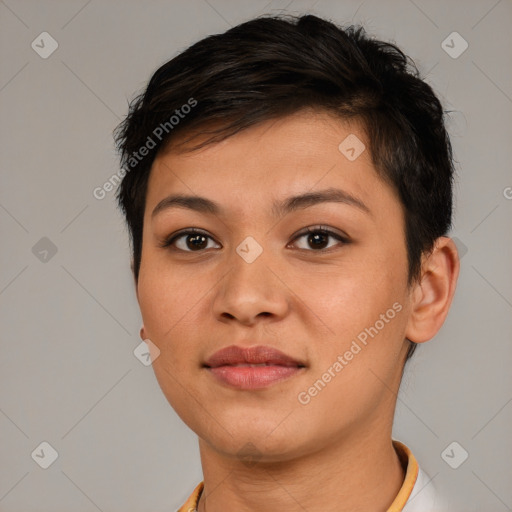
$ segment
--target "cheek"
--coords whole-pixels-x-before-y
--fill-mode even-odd
[[[312,310],[338,335],[345,339],[351,328],[362,328],[371,325],[397,301],[403,302],[406,283],[406,275],[403,267],[396,259],[386,258],[381,255],[372,255],[365,258],[360,257],[344,260],[341,265],[333,266],[321,271],[304,273],[301,277],[294,280],[294,291],[310,305]]]
[[[194,298],[191,294],[193,290],[176,273],[164,268],[156,261],[147,259],[148,265],[142,265],[139,277],[138,290],[139,304],[147,335],[154,338],[155,343],[163,343],[165,339],[169,337],[179,322],[190,308]]]
[[[155,359],[152,365],[156,377],[163,392],[170,404],[186,422],[190,421],[187,402],[191,397],[183,390],[190,386],[190,372],[199,365],[197,340],[197,332],[201,332],[199,324],[201,319],[196,313],[205,291],[191,285],[191,280],[165,270],[161,272],[156,265],[151,264],[145,269],[141,268],[139,276],[138,291],[139,303],[146,335],[160,350],[159,356]],[[183,417],[183,412],[189,416]]]
[[[406,287],[407,275],[401,259],[395,255],[385,255],[381,253],[364,258],[355,258],[341,267],[306,277],[297,293],[306,298],[316,316],[330,328],[320,340],[317,332],[315,352],[316,363],[312,372],[315,379],[324,377],[329,380],[329,370],[337,376],[329,386],[330,391],[323,394],[321,401],[338,400],[351,402],[353,398],[350,390],[358,390],[362,400],[372,401],[375,396],[379,396],[380,382],[370,370],[387,381],[392,380],[399,366],[398,361],[403,344],[407,315],[406,311],[407,303]],[[340,399],[335,393],[343,391],[344,398]],[[307,295],[308,289],[314,291]]]
[[[162,366],[174,375],[181,375],[180,380],[186,380],[186,374],[198,365],[203,346],[211,331],[212,320],[210,307],[217,279],[210,273],[199,273],[195,270],[185,271],[172,266],[168,263],[148,258],[146,266],[141,266],[138,289],[139,304],[147,337],[160,349],[160,356],[155,362],[155,371]]]
[[[314,362],[306,383],[301,389],[303,400],[310,400],[305,410],[311,418],[323,418],[328,413],[330,425],[341,425],[356,421],[358,417],[369,414],[382,406],[381,401],[386,401],[393,396],[390,392],[400,372],[400,357],[406,320],[406,307],[404,289],[392,274],[372,273],[363,274],[354,272],[353,277],[348,276],[326,279],[317,283],[317,296],[311,299],[315,313],[331,330],[327,336],[318,336],[310,341],[314,344]],[[322,297],[321,288],[325,291]]]

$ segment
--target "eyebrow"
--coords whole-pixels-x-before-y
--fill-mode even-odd
[[[371,215],[370,209],[365,205],[363,201],[341,189],[330,188],[321,191],[304,193],[304,194],[289,197],[282,201],[275,201],[271,209],[272,213],[275,217],[279,217],[300,209],[304,209],[322,203],[329,202],[342,203],[355,207],[363,212]],[[223,208],[215,202],[209,199],[199,196],[194,196],[179,194],[175,194],[164,198],[158,203],[151,214],[152,218],[161,212],[170,208],[183,208],[203,213],[217,215],[225,213]]]

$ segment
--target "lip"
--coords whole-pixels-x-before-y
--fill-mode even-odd
[[[265,388],[289,378],[301,372],[305,367],[304,362],[293,358],[270,346],[259,346],[244,348],[233,345],[215,352],[205,363],[204,367],[219,380],[225,384],[240,389],[248,390]]]

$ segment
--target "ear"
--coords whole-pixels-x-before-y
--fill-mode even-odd
[[[456,245],[450,237],[441,237],[436,240],[432,253],[423,260],[421,277],[418,283],[414,284],[411,293],[412,300],[411,305],[411,311],[406,330],[406,337],[416,343],[423,343],[433,338],[439,330],[444,322],[449,310],[454,294],[459,273],[460,263]]]

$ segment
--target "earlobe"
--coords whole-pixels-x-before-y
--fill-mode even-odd
[[[436,240],[433,251],[423,260],[421,278],[412,291],[411,311],[406,331],[406,337],[416,343],[422,343],[432,339],[439,330],[446,319],[454,294],[459,273],[460,263],[456,247],[452,239],[448,237],[441,237]]]
[[[145,329],[143,325],[140,330],[139,336],[140,334],[140,339],[144,341],[146,339],[147,339],[145,335]]]

